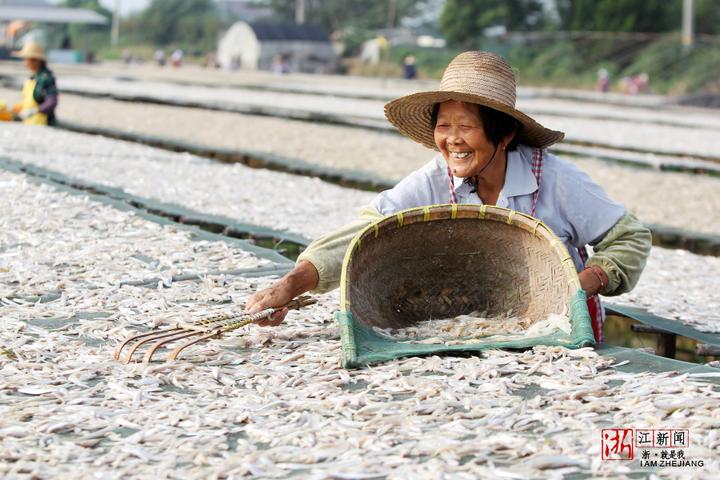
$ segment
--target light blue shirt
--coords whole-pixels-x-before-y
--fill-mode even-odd
[[[583,267],[582,262],[577,252],[577,248],[600,241],[625,213],[625,206],[610,199],[599,185],[575,166],[545,151],[542,164],[541,186],[536,207],[535,217],[543,221],[564,243],[574,260],[579,272]],[[379,194],[373,201],[373,205],[382,215],[389,215],[405,209],[429,205],[450,203],[449,178],[446,161],[439,153],[428,163],[402,180],[393,188]],[[533,193],[539,188],[532,170],[532,147],[521,145],[515,150],[508,152],[505,181],[496,205],[528,214],[532,212]],[[482,204],[480,197],[464,179],[452,176],[458,204]]]

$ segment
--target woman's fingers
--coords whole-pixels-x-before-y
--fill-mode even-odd
[[[246,311],[249,313],[256,313],[269,308],[276,308],[286,304],[293,299],[291,292],[281,284],[276,284],[266,289],[257,292],[250,297],[246,305]],[[256,323],[261,326],[277,326],[283,321],[288,312],[288,308],[285,308],[273,314],[270,318],[260,320]]]
[[[285,299],[286,296],[275,285],[254,294],[250,297],[246,305],[246,310],[250,313],[256,313],[265,309],[281,306],[290,301],[292,298]]]
[[[255,293],[249,297],[245,307],[245,310],[250,313],[255,313],[261,309],[260,307],[258,310],[257,305],[262,302],[265,295],[265,291],[261,291]]]
[[[263,326],[277,326],[281,324],[288,313],[289,309],[285,308],[273,314],[268,318],[258,321],[256,325]]]
[[[306,261],[302,261],[292,269],[293,270],[269,287],[251,295],[246,304],[245,310],[249,313],[256,313],[269,308],[276,308],[285,305],[297,296],[311,290],[316,287],[319,281],[319,275],[316,268],[310,263]],[[258,325],[276,326],[282,323],[289,309],[285,308],[284,309],[272,315],[269,319],[265,319],[258,321]]]

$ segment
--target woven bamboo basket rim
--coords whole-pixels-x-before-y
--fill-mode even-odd
[[[370,224],[354,236],[346,252],[341,271],[341,288],[340,311],[350,311],[350,302],[348,297],[349,285],[347,281],[348,272],[355,252],[361,248],[363,243],[366,239],[370,241],[379,237],[383,231],[402,227],[409,224],[446,220],[474,219],[481,221],[490,221],[508,224],[519,228],[546,241],[552,248],[567,276],[569,285],[572,289],[577,290],[581,289],[579,278],[572,258],[564,244],[550,228],[540,220],[527,214],[510,209],[493,205],[453,204],[437,204],[407,209],[387,216]]]

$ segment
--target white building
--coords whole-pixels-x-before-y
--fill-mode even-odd
[[[36,41],[43,44],[45,36],[44,27],[49,24],[68,24],[72,23],[101,25],[108,23],[107,19],[95,11],[79,8],[69,8],[52,5],[45,0],[0,0],[0,58],[8,57],[11,51],[20,47],[25,41]],[[48,54],[52,63],[65,60],[68,55],[74,57],[68,61],[74,62],[81,57],[81,53],[68,50],[49,50]],[[39,25],[41,27],[30,29],[35,25]]]
[[[218,46],[218,60],[223,68],[253,70],[271,70],[277,66],[278,59],[281,59],[286,70],[292,72],[317,73],[329,73],[337,70],[339,63],[339,57],[333,49],[327,33],[320,28],[312,25],[258,23],[236,22],[221,39]]]

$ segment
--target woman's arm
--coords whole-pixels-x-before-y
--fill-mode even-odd
[[[310,291],[318,293],[323,293],[338,287],[345,253],[350,243],[357,233],[374,221],[383,218],[371,205],[361,210],[359,219],[311,243],[305,251],[299,256],[295,268],[268,288],[253,294],[248,301],[246,308],[249,312],[254,313],[264,309],[283,305],[297,296]],[[258,324],[275,326],[280,324],[287,314],[287,310],[283,310],[265,321],[258,322]]]
[[[582,288],[589,294],[618,295],[631,290],[637,282],[644,267],[651,248],[651,232],[621,205],[609,198],[604,190],[576,166],[549,155],[548,168],[550,187],[558,207],[559,228],[558,235],[568,240],[569,244],[581,248],[588,244],[593,245],[594,255],[588,261],[585,269],[579,275]]]
[[[373,206],[366,206],[359,213],[359,218],[352,223],[338,229],[313,242],[309,246],[298,258],[298,262],[305,261],[312,263],[317,270],[319,277],[318,283],[312,290],[317,293],[324,293],[339,287],[343,260],[348,246],[357,233],[373,222],[384,218]]]
[[[38,111],[44,114],[49,114],[54,111],[57,106],[58,102],[58,95],[48,95],[42,103],[38,107]]]
[[[287,303],[296,296],[309,291],[320,293],[327,292],[339,287],[343,261],[349,244],[358,233],[370,224],[381,219],[386,215],[408,208],[433,203],[433,175],[440,175],[444,191],[447,180],[444,164],[440,157],[436,156],[422,168],[410,174],[391,189],[379,194],[372,203],[361,210],[357,220],[311,243],[299,257],[295,268],[269,288],[251,295],[246,308],[252,313]],[[280,311],[266,322],[258,322],[262,325],[279,325],[285,317],[288,311]]]
[[[268,288],[253,294],[248,301],[245,309],[251,313],[255,313],[265,309],[279,306],[287,303],[297,296],[314,289],[317,285],[319,278],[318,272],[311,262],[304,261],[299,261],[291,271]],[[288,313],[288,309],[284,309],[274,314],[268,319],[259,321],[258,324],[264,326],[275,326],[280,324]]]
[[[581,273],[581,285],[584,276],[590,289],[594,286],[599,289],[595,292],[607,296],[613,296],[622,294],[632,290],[637,283],[644,268],[651,249],[652,239],[650,231],[630,213],[626,213],[598,242],[594,247],[594,254],[587,262],[587,269]],[[600,283],[593,269],[602,269],[608,279],[604,282],[604,288],[599,292]],[[594,281],[591,276],[595,276]]]

